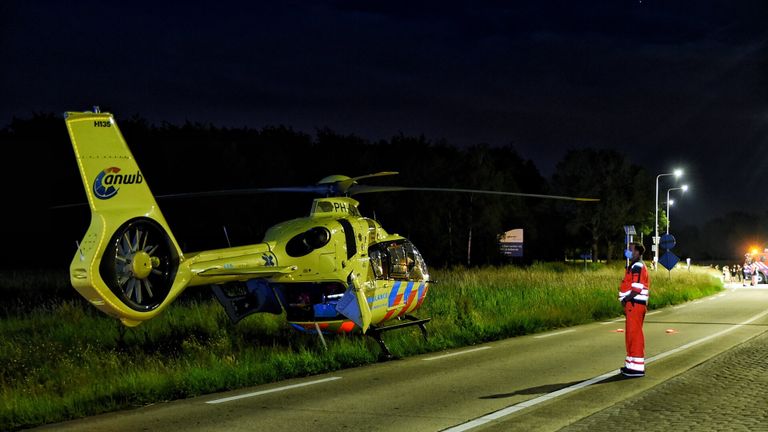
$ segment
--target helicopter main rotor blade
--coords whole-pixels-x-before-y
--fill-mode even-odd
[[[229,196],[247,195],[265,193],[305,193],[326,194],[329,190],[327,185],[317,185],[315,186],[291,187],[257,188],[234,189],[226,190],[182,193],[158,195],[154,198],[161,199],[194,198]]]
[[[264,193],[301,193],[328,194],[332,191],[329,185],[312,185],[314,186],[291,187],[257,188],[236,189],[198,192],[177,193],[173,194],[155,195],[155,199],[164,200],[200,198],[234,196],[248,195]],[[86,203],[74,203],[70,204],[66,204],[49,207],[50,210],[54,210],[79,207],[89,205]]]
[[[564,200],[586,202],[597,202],[601,200],[594,198],[590,198],[537,194],[485,190],[446,188],[414,187],[379,186],[354,185],[348,192],[349,196],[364,193],[398,192],[409,191],[436,192],[443,192],[462,193],[525,197]]]
[[[48,207],[48,210],[58,210],[63,209],[80,207],[84,207],[88,205],[88,203],[84,202],[80,202],[82,203],[75,203],[65,204]]]
[[[388,171],[384,171],[345,179],[336,181],[332,183],[319,183],[322,184],[327,184],[331,188],[331,191],[337,194],[346,194],[351,187],[358,184],[357,181],[363,179],[395,175],[399,174],[399,172]]]
[[[380,172],[364,175],[351,178],[351,180],[356,181],[363,179],[378,177],[396,175],[400,174],[398,173],[400,172],[390,171],[382,171],[384,172]]]
[[[345,194],[351,196],[366,193],[397,192],[411,191],[464,193],[537,198],[565,200],[585,202],[596,202],[600,199],[551,195],[484,190],[449,188],[410,187],[386,186],[376,186],[360,185],[355,183],[351,184],[340,185],[341,182],[297,187],[250,188],[197,192],[156,195],[155,199],[164,200],[234,196],[242,196],[265,193],[309,193],[330,196],[341,195]],[[51,210],[78,207],[87,205],[87,203],[76,203],[50,207]],[[381,172],[355,178],[375,177],[398,174],[396,172]],[[354,181],[350,178],[349,182]]]

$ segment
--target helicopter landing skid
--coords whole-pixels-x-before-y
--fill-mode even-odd
[[[405,315],[400,323],[379,327],[375,326],[371,326],[366,334],[368,336],[374,339],[379,345],[382,351],[380,358],[383,360],[389,360],[393,358],[393,356],[381,336],[385,332],[391,331],[413,326],[418,326],[426,342],[428,339],[428,333],[425,324],[431,321],[432,318],[420,319],[411,315]]]

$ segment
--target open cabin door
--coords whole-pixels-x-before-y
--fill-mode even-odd
[[[356,325],[362,329],[363,333],[367,332],[372,320],[372,314],[366,297],[364,288],[360,280],[351,273],[348,279],[348,285],[349,287],[337,305],[336,311],[353,321]]]
[[[281,314],[283,310],[280,300],[275,291],[265,279],[252,279],[245,282],[229,283],[222,285],[212,285],[213,293],[224,308],[226,313],[233,324],[254,313],[264,313]]]

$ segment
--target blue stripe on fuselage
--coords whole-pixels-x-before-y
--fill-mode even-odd
[[[424,292],[425,287],[425,283],[421,283],[418,288],[418,292],[417,299],[415,300],[419,301],[422,297]]]
[[[404,304],[407,304],[410,295],[413,287],[414,283],[413,281],[408,282],[408,283],[402,300]]]
[[[399,281],[398,281],[393,284],[393,287],[390,293],[388,302],[388,306],[391,307],[393,306],[396,299],[397,294],[399,290],[401,282]]]

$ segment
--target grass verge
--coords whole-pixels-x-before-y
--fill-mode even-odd
[[[287,327],[283,316],[256,315],[232,326],[216,301],[198,296],[179,300],[158,318],[122,333],[120,325],[79,299],[53,300],[30,306],[17,301],[1,311],[0,334],[0,430],[11,430],[158,402],[324,372],[376,362],[379,350],[374,342],[358,336],[329,337],[329,349],[325,352],[314,337],[296,333]],[[418,315],[432,318],[429,341],[424,341],[416,329],[388,333],[385,338],[395,356],[405,356],[452,348],[620,316],[621,311],[615,291],[622,276],[622,268],[600,266],[586,269],[552,262],[524,268],[504,267],[434,271],[433,277],[438,280]],[[668,279],[665,271],[652,275],[652,309],[711,295],[723,287],[710,270],[702,268],[689,272],[678,270]],[[12,281],[0,283],[10,286],[25,286],[17,277]],[[39,276],[29,282],[46,283]]]

